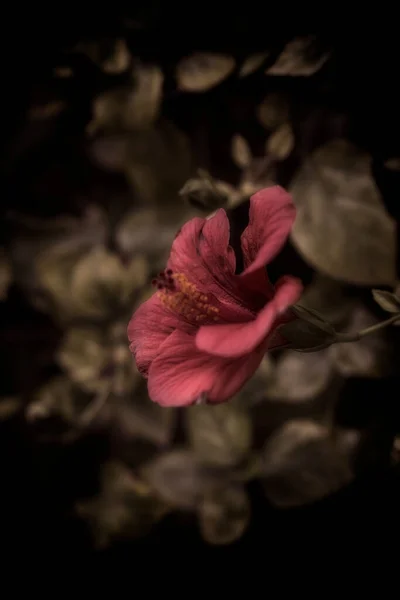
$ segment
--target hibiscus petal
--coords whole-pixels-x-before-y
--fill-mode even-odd
[[[155,359],[159,352],[161,345],[166,339],[178,326],[182,329],[191,330],[191,326],[180,320],[179,317],[164,307],[155,294],[152,297],[141,305],[134,314],[131,319],[128,326],[128,338],[130,342],[130,350],[135,358],[138,370],[146,377],[151,363]]]
[[[299,299],[303,288],[300,280],[290,277],[284,277],[277,283],[275,296],[259,313],[255,319],[244,323],[238,323],[215,325],[207,325],[200,328],[196,335],[196,345],[198,349],[218,357],[235,358],[245,355],[253,351],[266,339],[269,348],[268,339],[271,335],[271,348],[276,346],[275,328],[280,316]]]
[[[157,358],[152,363],[149,371],[148,386],[149,395],[152,400],[163,406],[184,406],[192,404],[199,398],[207,398],[208,402],[216,403],[225,401],[232,397],[256,371],[264,355],[264,349],[260,348],[244,358],[233,360],[218,358],[211,356],[199,351],[195,345],[193,336],[181,331],[175,331],[164,343]]]
[[[218,209],[214,216],[206,220],[200,236],[200,252],[204,261],[207,266],[218,278],[219,275],[223,279],[227,276],[231,278],[235,273],[236,265],[235,253],[233,249],[229,244],[230,238],[230,227],[228,218],[224,209]]]
[[[236,289],[235,276],[236,261],[233,249],[229,246],[229,237],[230,233],[229,222],[226,213],[223,209],[219,209],[214,216],[208,219],[204,219],[197,217],[192,219],[181,228],[173,243],[167,266],[176,273],[183,273],[200,291],[212,293],[223,302],[232,302],[233,289]]]
[[[296,211],[289,194],[281,186],[274,186],[259,191],[250,198],[249,223],[241,237],[241,242],[245,268],[240,277],[244,278],[251,273],[266,266],[278,253],[282,248],[289,234],[295,219]]]

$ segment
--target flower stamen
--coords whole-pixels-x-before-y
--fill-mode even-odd
[[[219,309],[210,303],[208,296],[198,291],[197,287],[187,279],[186,275],[179,273],[173,273],[171,269],[167,269],[159,274],[152,282],[159,290],[157,295],[164,306],[177,313],[190,321],[200,325],[206,322],[218,320]]]

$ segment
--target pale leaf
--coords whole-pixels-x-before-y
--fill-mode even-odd
[[[116,423],[118,431],[118,438],[123,438],[127,440],[139,438],[161,447],[165,446],[171,442],[176,420],[176,410],[172,408],[168,408],[162,407],[151,401],[147,394],[140,393],[140,389],[132,393],[132,398],[128,398],[118,406],[116,418]]]
[[[396,295],[390,292],[382,290],[372,290],[372,294],[374,299],[379,305],[382,309],[388,312],[393,313],[400,313],[400,302]]]
[[[291,235],[295,247],[312,266],[332,278],[359,285],[393,284],[395,277],[395,223],[386,212],[370,172],[370,158],[364,154],[345,140],[335,140],[316,150],[304,164],[295,178],[290,190],[297,208],[297,216]]]
[[[159,115],[161,107],[164,76],[160,68],[155,65],[149,65],[137,64],[134,72],[135,78],[135,86],[127,98],[127,102],[125,118],[126,125],[128,129],[141,129],[151,125]]]
[[[308,504],[335,492],[351,481],[352,474],[348,459],[343,454],[336,446],[329,434],[328,429],[312,421],[298,419],[288,422],[268,440],[263,451],[263,481],[265,492],[270,502],[279,507],[286,508]]]
[[[236,165],[238,167],[242,169],[249,167],[252,160],[252,153],[248,143],[243,136],[239,134],[235,134],[232,139],[231,146],[231,152],[233,161]]]
[[[289,42],[285,47],[275,64],[266,70],[267,75],[291,76],[310,76],[317,72],[329,58],[329,53],[316,53],[313,48],[314,42],[313,36],[305,38],[297,38]]]
[[[239,186],[239,190],[242,196],[247,198],[261,189],[275,184],[276,172],[276,168],[273,157],[265,156],[254,158],[248,168],[243,170]]]
[[[243,534],[247,528],[250,518],[250,503],[246,492],[242,486],[229,484],[220,487],[204,496],[199,507],[198,512],[200,530],[204,540],[210,544],[217,545],[227,545],[239,539]]]
[[[99,327],[75,327],[68,330],[57,353],[59,363],[77,385],[84,390],[90,392],[98,392],[108,389],[117,394],[122,395],[132,390],[137,376],[132,364],[132,357],[124,336],[116,338],[112,330]],[[125,325],[122,330],[126,329]]]
[[[256,53],[247,57],[245,61],[242,64],[239,70],[238,75],[240,77],[245,77],[251,74],[261,67],[264,62],[270,53],[267,52],[260,53]]]
[[[108,251],[105,247],[98,246],[93,248],[79,260],[73,272],[71,282],[71,294],[75,307],[76,314],[87,317],[99,318],[123,308],[131,302],[135,292],[145,285],[148,275],[148,263],[143,257],[138,257],[130,261],[128,265],[123,265],[118,256]]]
[[[105,73],[112,74],[117,74],[122,73],[128,69],[131,59],[131,57],[125,41],[126,40],[120,39],[116,40],[113,54],[107,59],[103,63],[103,69]]]
[[[278,160],[284,160],[289,156],[294,148],[295,140],[293,130],[289,123],[284,123],[268,138],[266,148],[267,154],[269,154]]]
[[[27,419],[32,422],[45,420],[55,416],[59,417],[69,424],[75,425],[79,420],[81,414],[88,404],[90,400],[76,389],[68,378],[64,376],[59,376],[53,378],[36,392],[31,403],[27,406],[26,413]]]
[[[246,456],[251,446],[252,434],[251,422],[247,413],[232,404],[221,404],[217,405],[200,405],[187,408],[185,414],[189,439],[196,454],[203,463],[216,466],[232,466],[241,462]]]
[[[163,500],[173,506],[183,509],[193,509],[197,506],[204,495],[215,487],[217,479],[206,470],[194,453],[188,450],[181,449],[177,449],[158,456],[151,462],[143,466],[141,471],[144,480],[148,482]]]
[[[291,351],[287,351],[279,359],[272,378],[266,388],[266,396],[271,400],[289,403],[294,403],[308,401],[313,399],[320,395],[328,386],[332,380],[334,375],[334,364],[327,350],[313,353],[299,353]]]
[[[116,240],[119,248],[124,255],[133,255],[141,253],[149,257],[153,263],[155,259],[161,256],[166,258],[173,240],[180,226],[184,221],[183,217],[169,222],[163,218],[163,213],[150,209],[129,211],[119,223],[116,233]]]
[[[230,56],[221,54],[203,53],[196,53],[180,60],[176,68],[176,77],[178,88],[183,91],[194,92],[201,92],[206,91],[214,87],[223,81],[235,68],[235,60]]]
[[[185,201],[194,207],[203,210],[214,210],[218,208],[226,206],[231,193],[230,187],[225,183],[215,179],[208,173],[199,169],[198,177],[189,179],[180,190],[179,194]]]

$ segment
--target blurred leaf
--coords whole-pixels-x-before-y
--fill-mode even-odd
[[[192,152],[189,140],[185,134],[179,130],[171,123],[167,121],[159,121],[156,126],[151,129],[139,131],[129,139],[127,154],[126,174],[135,192],[142,203],[157,204],[164,208],[168,204],[178,205],[179,191],[192,172]]]
[[[284,160],[290,155],[294,148],[295,140],[293,130],[290,123],[284,123],[268,138],[266,147],[267,153],[271,155],[278,160]]]
[[[0,422],[8,419],[14,416],[21,409],[23,405],[21,399],[17,397],[0,397]]]
[[[196,53],[180,60],[176,68],[176,79],[179,90],[190,92],[201,92],[206,91],[214,87],[223,81],[235,69],[235,60],[230,56],[220,54],[204,53]]]
[[[299,353],[291,351],[286,352],[279,358],[272,378],[266,389],[266,394],[269,399],[292,403],[308,401],[314,399],[326,389],[332,380],[334,373],[334,365],[328,350],[312,353]]]
[[[354,307],[354,299],[346,295],[342,285],[336,281],[317,273],[311,283],[306,289],[302,295],[301,300],[301,304],[304,308],[316,311],[330,323],[334,326],[341,326],[346,323],[351,314]]]
[[[252,55],[245,59],[240,68],[238,74],[239,77],[245,77],[251,74],[261,67],[264,62],[270,53],[266,52],[263,52],[261,53],[256,53]]]
[[[111,355],[111,349],[102,329],[93,327],[77,327],[68,330],[58,351],[58,362],[76,384],[85,390],[92,392],[102,391],[111,378],[108,373],[104,376],[101,375],[107,371],[107,367],[112,360]]]
[[[89,148],[89,153],[92,159],[102,168],[108,171],[122,172],[124,171],[127,158],[127,154],[128,140],[126,134],[112,134],[95,137],[95,139],[91,141]]]
[[[135,86],[132,93],[128,96],[127,105],[126,122],[128,129],[142,128],[153,124],[159,115],[161,108],[164,76],[160,68],[155,65],[145,65],[137,63],[134,70],[135,80]]]
[[[267,387],[274,379],[274,364],[268,354],[266,354],[261,362],[259,367],[254,374],[235,397],[232,401],[240,406],[251,407],[256,405],[265,399],[265,391]]]
[[[246,412],[231,404],[220,404],[216,405],[201,405],[189,407],[185,410],[186,423],[190,442],[196,454],[203,463],[216,466],[233,466],[241,462],[246,456],[250,448],[252,440],[252,430],[250,418]]]
[[[326,348],[335,342],[337,338],[334,328],[317,313],[300,305],[294,305],[291,310],[295,313],[297,319],[293,320],[288,323],[278,327],[279,332],[290,344],[290,348],[300,352],[314,352]]]
[[[248,168],[244,169],[242,173],[239,185],[239,191],[242,198],[247,198],[264,187],[268,187],[276,183],[276,167],[274,159],[268,156],[254,158]]]
[[[240,538],[246,530],[250,520],[250,503],[246,492],[242,486],[229,484],[231,485],[221,486],[217,489],[205,495],[202,500],[198,510],[200,530],[204,540],[210,544],[217,545],[225,545],[230,544]]]
[[[146,480],[165,502],[182,509],[193,509],[197,506],[204,495],[215,487],[218,478],[210,472],[202,465],[197,457],[191,451],[182,449],[177,449],[160,455],[142,468],[142,477]]]
[[[13,271],[16,282],[27,294],[31,302],[41,310],[48,310],[57,307],[57,311],[69,316],[72,311],[70,289],[70,279],[74,268],[80,257],[84,255],[93,245],[102,243],[106,239],[107,227],[104,212],[96,206],[89,206],[83,216],[76,218],[62,216],[51,220],[44,220],[27,217],[16,216],[15,220],[20,229],[13,237],[10,248],[10,255],[13,267]]]
[[[337,448],[329,434],[328,429],[312,421],[302,420],[294,420],[287,423],[268,440],[263,451],[263,482],[265,491],[268,498],[275,506],[287,508],[298,506],[316,501],[338,490],[351,481],[352,475],[348,460]]]
[[[122,395],[133,389],[136,374],[133,368],[132,358],[125,339],[117,340],[112,339],[111,332],[101,327],[86,326],[72,328],[67,331],[57,355],[60,364],[74,382],[85,391],[94,392],[103,391],[106,387],[115,393]]]
[[[387,291],[381,290],[372,290],[372,294],[374,299],[379,305],[382,309],[388,312],[392,313],[396,313],[400,312],[400,301],[395,294]]]
[[[105,548],[111,541],[121,538],[128,539],[146,534],[156,522],[160,520],[167,512],[167,508],[152,492],[148,485],[130,471],[124,464],[116,462],[107,462],[103,468],[101,490],[97,497],[79,502],[76,508],[78,514],[83,518],[88,521],[92,529],[97,548]]]
[[[130,308],[137,293],[146,283],[148,275],[148,266],[146,260],[142,257],[133,258],[127,265],[122,263],[118,256],[110,252],[103,245],[97,245],[89,249],[72,247],[67,250],[56,247],[49,250],[40,257],[37,263],[37,270],[39,281],[52,300],[63,318],[81,317],[99,319],[103,318],[110,314],[115,314]]]
[[[86,408],[90,402],[90,398],[82,393],[74,387],[71,381],[66,376],[58,376],[53,378],[36,392],[31,403],[27,406],[26,413],[27,419],[32,422],[39,421],[43,421],[57,416],[70,425],[76,425],[80,418],[82,413]]]
[[[74,270],[71,285],[71,295],[75,304],[75,311],[82,316],[93,317],[101,317],[113,310],[129,305],[133,300],[135,292],[144,286],[148,277],[148,263],[141,255],[133,259],[125,266],[118,257],[100,246],[93,248],[79,260]]]
[[[286,123],[289,117],[289,104],[287,99],[284,95],[274,92],[268,94],[257,108],[257,117],[261,124],[267,129],[272,130],[277,128]]]
[[[331,353],[337,369],[339,373],[346,377],[380,377],[386,375],[390,371],[389,350],[388,345],[380,330],[367,336],[356,342],[335,344],[331,349]],[[353,312],[352,319],[346,331],[351,332],[356,332],[376,324],[380,321],[360,305]]]
[[[7,299],[8,290],[12,280],[12,270],[10,260],[6,254],[4,249],[0,248],[0,301]]]
[[[387,169],[395,171],[400,171],[400,157],[392,157],[386,161],[384,165]]]
[[[361,432],[357,430],[351,429],[340,428],[336,428],[335,433],[335,439],[337,446],[338,450],[343,453],[344,456],[349,458],[351,463],[356,451],[361,439]]]
[[[171,442],[175,427],[177,414],[175,409],[162,407],[151,401],[145,392],[147,388],[145,381],[132,395],[132,398],[128,398],[119,404],[116,416],[116,422],[118,430],[118,436],[127,440],[139,438],[161,447],[166,446]]]
[[[223,207],[227,204],[231,191],[230,187],[223,182],[213,179],[209,173],[199,169],[197,178],[192,178],[187,181],[180,191],[179,194],[183,199],[194,207],[205,210],[214,210],[218,208]]]
[[[140,253],[149,258],[153,267],[158,258],[163,265],[167,257],[174,238],[179,228],[185,221],[186,215],[183,210],[178,218],[172,219],[171,211],[167,212],[151,209],[129,211],[119,223],[116,233],[116,241],[119,249],[123,255],[131,256]]]
[[[144,65],[137,63],[134,70],[134,83],[123,87],[109,89],[95,98],[93,105],[93,118],[87,127],[87,133],[92,136],[99,131],[113,133],[132,132],[145,129],[152,125],[159,115],[162,98],[162,90],[164,77],[162,71],[155,65]]]
[[[312,266],[333,278],[359,285],[390,284],[395,281],[395,223],[386,213],[370,172],[370,158],[364,154],[345,140],[335,140],[316,150],[301,168],[292,185],[291,191],[297,208],[297,216],[291,235],[295,247]]]
[[[315,38],[311,36],[304,38],[297,38],[289,42],[285,47],[275,64],[266,70],[267,75],[291,76],[310,76],[317,72],[329,58],[329,53],[326,52],[322,54],[315,49]]]
[[[131,61],[131,57],[125,41],[126,40],[120,39],[116,40],[113,54],[103,62],[103,69],[105,73],[112,74],[117,74],[122,73],[127,70],[129,66]]]
[[[248,143],[244,137],[239,134],[235,134],[232,139],[231,146],[231,152],[233,161],[238,168],[244,169],[250,166],[252,159],[252,153]]]

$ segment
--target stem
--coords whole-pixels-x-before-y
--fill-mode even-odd
[[[349,343],[357,341],[368,335],[380,330],[395,322],[400,319],[400,312],[392,317],[375,325],[369,327],[358,332],[352,333],[338,333],[337,336],[336,343]]]

